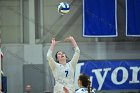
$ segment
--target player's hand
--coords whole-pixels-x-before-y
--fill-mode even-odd
[[[78,46],[74,38],[75,37],[70,36],[64,39],[66,40],[63,41],[70,41],[75,49],[77,46]]]
[[[71,36],[68,37],[63,40],[66,41],[71,41],[75,39]]]
[[[55,45],[59,42],[61,41],[56,41],[55,38],[52,38],[51,42],[54,46]]]
[[[69,93],[68,89],[65,87],[63,87],[63,89],[65,93]]]

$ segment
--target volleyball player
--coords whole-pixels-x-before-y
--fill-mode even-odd
[[[75,93],[95,93],[93,90],[92,92],[90,86],[91,82],[89,76],[88,76],[84,74],[80,74],[79,78],[78,79],[78,83],[79,89],[74,92]],[[69,91],[65,86],[63,89],[65,93],[72,93],[70,92]]]
[[[80,50],[75,40],[72,36],[67,37],[64,41],[68,41],[69,42],[73,45],[75,53],[74,54],[72,58],[68,63],[67,61],[67,57],[66,55],[63,51],[59,51],[57,52],[55,58],[56,56],[56,62],[52,56],[52,54],[55,48],[57,43],[59,43],[59,41],[56,41],[54,37],[51,41],[51,45],[47,53],[47,58],[49,62],[49,64],[53,73],[55,80],[54,93],[65,93],[63,89],[63,87],[66,87],[68,89],[69,93],[74,93],[75,90],[74,85],[74,72],[76,68],[76,65],[78,61],[80,54]]]

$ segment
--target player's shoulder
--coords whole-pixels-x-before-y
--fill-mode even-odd
[[[81,89],[77,89],[76,88],[75,93],[88,93],[88,92],[87,88],[79,88]],[[91,91],[91,93],[96,93],[93,91]]]
[[[77,93],[88,93],[87,90],[87,88],[81,88],[79,89],[78,89],[74,92]]]

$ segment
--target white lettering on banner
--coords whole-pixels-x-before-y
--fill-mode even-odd
[[[104,68],[106,69],[101,70],[103,69],[95,69],[91,71],[95,73],[95,74],[99,85],[98,90],[101,90],[103,84],[109,70],[110,72],[111,68]],[[101,71],[104,71],[103,77],[102,78]]]
[[[98,87],[96,87],[97,90],[101,90],[104,84],[107,79],[107,78],[111,78],[109,82],[111,81],[113,84],[117,85],[121,85],[127,82],[128,83],[131,85],[132,84],[136,84],[140,83],[140,67],[136,66],[125,68],[127,67],[121,66],[120,67],[112,68],[114,69],[110,68],[102,68],[94,69],[94,67],[89,71],[88,72],[86,68],[81,69],[83,70],[82,71],[86,70],[87,74],[91,75],[90,78],[91,81],[94,81],[90,83],[93,83],[95,80],[96,77],[97,84],[98,82]],[[83,68],[85,63],[83,61],[82,63],[78,63],[76,66],[75,77],[75,83],[74,81],[77,90],[78,87],[77,80],[79,75],[80,75],[81,68],[83,65]],[[118,76],[120,75],[120,71],[122,72],[120,80],[118,80],[119,77]],[[92,73],[95,75],[95,78],[94,79]],[[131,77],[133,78],[130,78]]]
[[[110,77],[111,77],[112,83],[117,84],[115,85],[120,85],[124,83],[128,80],[128,76],[130,76],[128,72],[128,71],[129,70],[124,67],[119,67],[115,68],[112,72],[112,73]],[[92,72],[95,73],[96,78],[98,82],[99,86],[97,90],[101,90],[101,89],[103,85],[107,75],[110,70],[111,72],[111,68],[105,68],[103,69],[93,69]],[[132,70],[132,80],[128,82],[131,83],[139,83],[140,81],[138,79],[138,72],[140,71],[140,67],[130,67],[130,70]],[[118,75],[118,71],[121,70],[122,72],[122,80],[121,81],[117,81]],[[102,70],[103,72],[103,77],[101,74]],[[91,77],[93,77],[92,75]]]
[[[133,73],[132,74],[132,81],[129,81],[129,83],[139,83],[140,81],[138,81],[138,76],[137,78],[138,74],[139,70],[140,72],[140,67],[130,67],[130,69],[131,69]]]
[[[111,75],[111,79],[113,83],[118,85],[121,84],[125,83],[128,78],[128,72],[126,68],[122,67],[119,67],[115,69],[114,70]],[[123,74],[122,75],[122,80],[120,81],[121,82],[117,81],[117,77],[119,69],[120,71],[121,69]]]

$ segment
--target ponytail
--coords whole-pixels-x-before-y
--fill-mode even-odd
[[[91,92],[90,86],[91,82],[88,78],[88,86],[87,84],[88,93],[92,93]]]
[[[87,88],[88,92],[89,93],[91,93],[90,84],[91,84],[90,77],[84,74],[82,74],[79,76],[79,80],[82,82],[82,86],[86,88]]]

